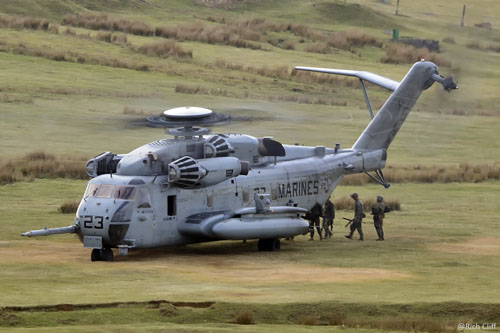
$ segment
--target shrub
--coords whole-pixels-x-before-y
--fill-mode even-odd
[[[63,214],[69,214],[76,213],[77,210],[79,205],[80,201],[76,200],[69,200],[65,202],[59,207],[58,211]]]
[[[97,40],[106,42],[111,43],[112,39],[112,35],[111,32],[103,31],[99,31],[96,36],[96,38]]]
[[[175,41],[167,40],[161,40],[163,41],[158,41],[140,46],[136,51],[148,55],[152,55],[162,57],[168,57],[172,56],[180,58],[192,58],[192,51],[187,51],[182,49]]]
[[[150,36],[154,34],[154,29],[150,25],[143,22],[111,17],[105,14],[78,14],[76,15],[68,15],[63,18],[62,23],[64,25],[69,25],[88,29],[97,30],[120,31],[143,36]]]
[[[466,46],[467,48],[481,50],[482,48],[480,44],[478,44],[480,43],[476,41],[472,41],[466,44]]]
[[[448,36],[444,38],[443,39],[442,41],[446,43],[452,44],[456,44],[456,42],[454,38],[449,36]]]
[[[253,314],[251,311],[247,310],[243,310],[236,314],[234,321],[234,323],[242,325],[249,325],[254,323]]]
[[[408,63],[410,64],[418,61],[423,58],[426,60],[431,61],[438,65],[438,66],[451,67],[451,62],[441,57],[438,57],[435,53],[431,52],[426,48],[415,49],[415,47],[408,45],[394,43],[389,45],[386,49],[386,55],[381,58],[381,62],[386,63],[398,64],[403,63]]]
[[[287,41],[283,44],[282,48],[286,50],[295,50],[296,46],[296,42],[294,41]]]
[[[298,323],[300,325],[307,325],[311,326],[316,325],[319,319],[317,315],[311,314],[309,315],[305,315],[299,318]]]

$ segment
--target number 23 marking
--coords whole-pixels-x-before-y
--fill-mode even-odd
[[[96,216],[86,215],[84,218],[84,228],[88,228],[103,229],[103,216]],[[93,222],[97,223],[95,224],[97,225],[93,226]]]

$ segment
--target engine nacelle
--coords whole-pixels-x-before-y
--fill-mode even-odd
[[[114,154],[110,152],[105,152],[87,161],[86,167],[86,171],[88,176],[93,178],[99,175],[109,173],[116,173],[117,165],[123,156],[121,155]]]
[[[247,175],[250,168],[249,163],[245,161],[241,161],[237,158],[233,157],[224,157],[196,160],[189,156],[185,156],[173,162],[168,165],[168,176],[169,182],[176,183],[182,186],[189,187],[194,187],[199,186],[203,187],[217,184],[231,178],[241,175]]]

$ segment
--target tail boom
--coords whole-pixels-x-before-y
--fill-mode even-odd
[[[385,103],[352,147],[354,149],[378,149],[382,148],[387,149],[395,137],[423,90],[428,89],[436,80],[439,75],[438,67],[434,64],[430,62],[419,62],[414,64],[397,88]]]

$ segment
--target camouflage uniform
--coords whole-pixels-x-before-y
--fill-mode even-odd
[[[324,206],[323,223],[323,229],[325,233],[325,238],[331,238],[332,235],[333,223],[335,216],[335,208],[333,202],[332,202],[328,199],[325,204]]]
[[[355,212],[353,220],[350,226],[350,234],[346,236],[346,237],[351,239],[353,235],[356,230],[358,231],[360,237],[359,240],[363,241],[362,220],[365,216],[363,208],[363,204],[361,200],[359,200],[357,193],[353,193],[351,196],[355,201]]]
[[[321,204],[317,203],[316,204],[310,211],[309,213],[310,225],[309,223],[310,236],[310,240],[314,240],[314,229],[315,227],[317,231],[321,240],[322,240],[322,236],[320,226],[320,218],[322,215],[322,208]]]
[[[383,201],[383,197],[379,196],[377,198],[377,202],[372,208],[373,219],[374,221],[374,226],[376,230],[378,237],[377,241],[378,240],[380,241],[384,240],[383,224],[383,220],[386,212],[390,211],[390,209]]]

